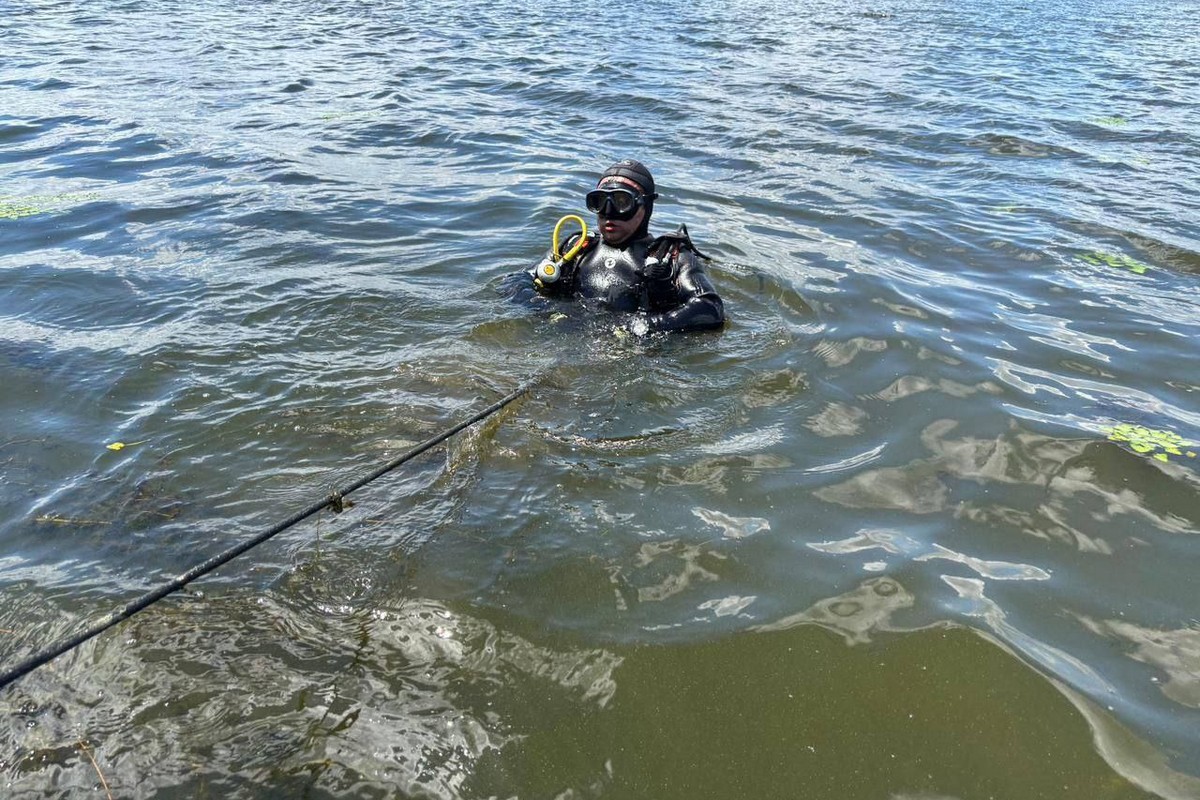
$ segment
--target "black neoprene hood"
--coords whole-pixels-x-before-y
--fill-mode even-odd
[[[654,179],[649,169],[640,162],[632,159],[624,159],[614,164],[604,171],[597,182],[597,186],[602,185],[608,178],[619,177],[634,182],[643,190],[645,215],[638,229],[621,246],[623,247],[648,235],[650,221],[654,208],[654,200],[658,197]]]
[[[641,162],[631,159],[625,159],[614,164],[603,172],[597,184],[598,186],[610,177],[620,177],[634,182],[640,187],[648,200],[654,200],[657,196],[655,182],[651,172]]]

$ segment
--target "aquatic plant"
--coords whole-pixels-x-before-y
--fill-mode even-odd
[[[64,193],[52,195],[35,195],[22,198],[0,197],[0,220],[13,220],[57,210],[65,206],[87,201],[97,198],[98,194],[94,192],[88,193]]]
[[[1120,127],[1128,124],[1128,120],[1119,116],[1110,116],[1106,117],[1102,117],[1094,118],[1090,121],[1096,124],[1112,127]]]
[[[0,199],[0,219],[17,219],[39,213],[39,209],[34,206],[17,202],[11,202],[4,199]]]
[[[1113,254],[1102,251],[1092,251],[1079,257],[1086,263],[1098,266],[1106,266],[1118,269],[1125,269],[1137,274],[1145,274],[1149,269],[1148,265],[1124,254]]]
[[[1169,461],[1170,456],[1185,456],[1189,458],[1196,458],[1196,452],[1183,449],[1195,445],[1172,431],[1150,429],[1143,426],[1123,423],[1103,429],[1110,441],[1128,444],[1131,449],[1140,454],[1151,455],[1154,459],[1165,462]]]

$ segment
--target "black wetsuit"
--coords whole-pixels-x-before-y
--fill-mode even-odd
[[[553,283],[534,282],[538,292],[550,297],[582,297],[614,312],[636,314],[645,321],[646,332],[697,330],[720,328],[725,322],[723,304],[702,266],[694,248],[677,240],[663,242],[647,234],[633,239],[618,247],[608,245],[594,234],[574,261],[564,266],[561,278]],[[656,240],[655,254],[660,256],[660,263],[647,266],[647,259]],[[527,272],[531,279],[536,279],[536,266]],[[561,250],[568,250],[572,242],[567,242]]]

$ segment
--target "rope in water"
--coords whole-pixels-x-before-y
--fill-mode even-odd
[[[37,668],[60,656],[217,568],[327,507],[342,511],[344,497],[462,431],[494,414],[527,393],[538,379],[534,379],[474,415],[416,446],[340,490],[336,490],[322,500],[309,506],[250,539],[228,549],[193,567],[162,586],[152,590],[99,620],[86,629],[49,646],[0,674],[0,690]]]

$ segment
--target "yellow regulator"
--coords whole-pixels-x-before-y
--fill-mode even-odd
[[[540,262],[535,269],[535,281],[540,285],[554,283],[561,277],[564,265],[569,263],[576,257],[587,241],[587,226],[585,221],[577,215],[566,215],[559,219],[552,232],[552,242],[551,255]],[[562,254],[559,249],[560,234],[565,224],[574,221],[580,226],[581,232],[574,245]]]

